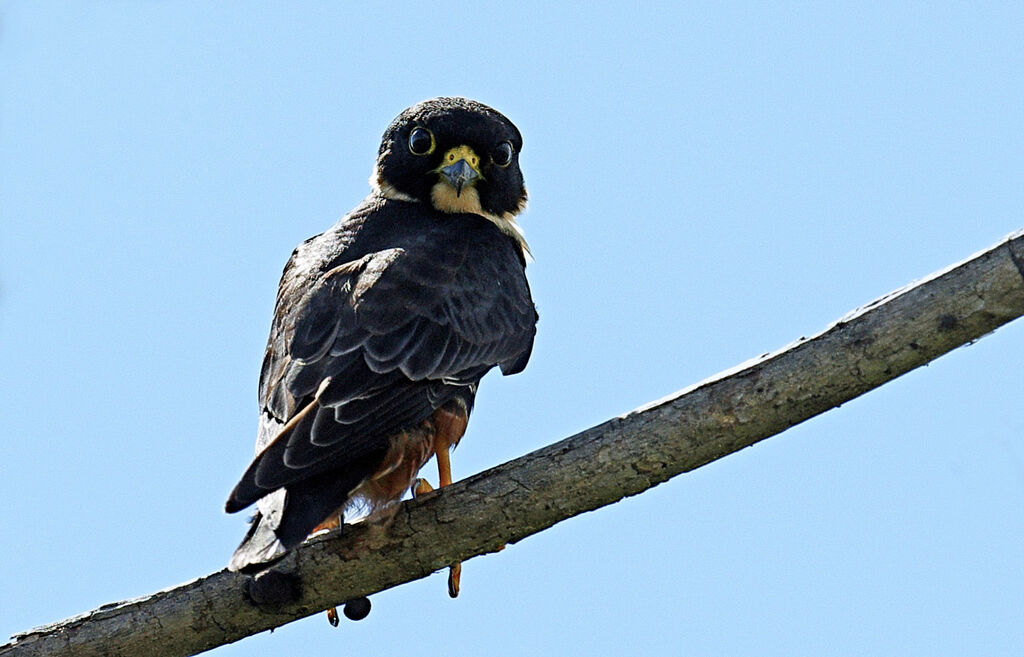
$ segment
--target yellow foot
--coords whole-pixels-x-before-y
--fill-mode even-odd
[[[310,537],[319,533],[336,529],[343,524],[343,516],[339,513],[337,514],[333,514],[324,521],[315,527],[310,534]]]
[[[411,491],[414,498],[433,491],[434,489],[425,478],[417,478],[414,482]]]
[[[448,587],[449,597],[454,598],[458,597],[460,590],[461,572],[462,570],[461,563],[455,563],[449,568]]]

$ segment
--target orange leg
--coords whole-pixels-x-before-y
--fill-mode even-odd
[[[442,488],[452,483],[450,456],[450,451],[452,436],[451,432],[439,430],[435,439],[435,452],[437,461],[439,477],[439,487]],[[461,562],[456,562],[449,567],[448,591],[450,598],[455,598],[459,595],[461,578]],[[454,437],[456,442],[465,430],[465,419],[460,417],[461,423],[457,420],[451,424],[461,424],[461,429]]]
[[[320,532],[336,529],[342,525],[342,517],[341,513],[335,513],[330,516],[324,521],[315,527],[309,536],[311,536]]]
[[[444,488],[452,483],[449,445],[438,444],[439,449],[436,453],[439,475],[439,487]],[[451,598],[455,598],[459,595],[461,576],[461,562],[456,562],[450,566],[448,581],[448,593]]]
[[[414,483],[412,490],[412,494],[414,498],[433,491],[434,489],[425,478],[417,478]]]
[[[465,406],[459,403],[453,403],[435,411],[433,416],[434,432],[433,450],[437,461],[439,477],[439,489],[449,485],[452,481],[450,456],[449,449],[459,442],[465,431],[468,421]],[[449,596],[453,598],[459,596],[461,575],[461,563],[457,562],[451,565],[449,569],[448,588]],[[412,492],[414,496],[434,490],[425,479],[420,478],[415,481]]]

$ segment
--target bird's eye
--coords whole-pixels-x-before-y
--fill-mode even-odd
[[[495,164],[501,167],[507,167],[511,162],[513,154],[513,148],[510,142],[506,141],[499,145],[492,157]]]
[[[431,153],[435,147],[435,141],[432,133],[427,128],[417,127],[410,132],[409,141],[409,149],[413,154],[421,156]]]

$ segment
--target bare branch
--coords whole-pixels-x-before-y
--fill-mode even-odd
[[[645,407],[460,482],[438,493],[401,505],[387,522],[361,523],[309,541],[281,564],[279,570],[296,574],[303,583],[297,602],[270,609],[255,606],[246,596],[246,577],[222,571],[145,597],[101,607],[89,613],[20,634],[0,649],[0,657],[69,655],[150,656],[191,655],[297,619],[352,598],[364,596],[423,577],[451,563],[498,550],[572,516],[607,505],[752,444],[836,406],[982,336],[1024,314],[1024,232],[1017,232],[988,250],[879,299],[837,321],[820,334],[744,364]]]

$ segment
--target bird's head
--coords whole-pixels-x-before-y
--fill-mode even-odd
[[[516,126],[499,112],[483,104],[464,98],[435,98],[410,107],[397,116],[384,133],[374,174],[371,182],[380,194],[388,198],[426,203],[445,213],[473,213],[510,222],[525,207],[527,195],[518,159],[522,146],[522,138]]]

